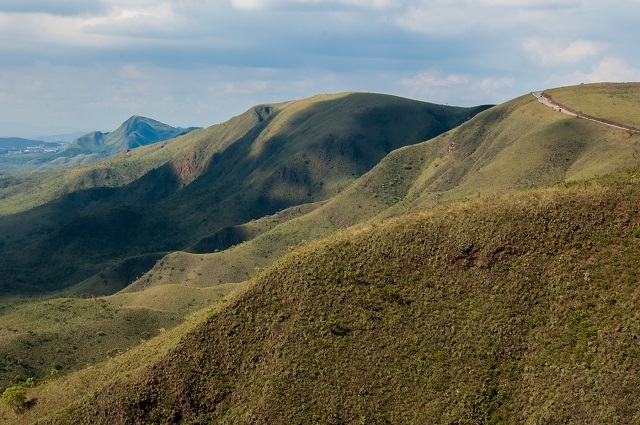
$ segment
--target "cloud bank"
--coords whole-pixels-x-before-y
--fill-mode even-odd
[[[146,115],[174,125],[209,125],[226,120],[256,103],[288,100],[320,93],[352,90],[389,93],[434,102],[461,105],[496,103],[554,84],[576,84],[581,82],[639,80],[640,59],[637,54],[639,3],[617,0],[602,2],[595,0],[247,0],[65,0],[54,2],[42,0],[0,1],[0,136],[31,136],[45,132],[113,129],[131,114]]]

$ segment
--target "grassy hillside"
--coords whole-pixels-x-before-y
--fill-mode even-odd
[[[0,319],[0,388],[4,388],[33,379],[37,382],[84,368],[124,352],[146,340],[178,325],[188,315],[216,303],[224,296],[236,288],[236,284],[221,285],[207,288],[189,288],[175,284],[156,287],[142,293],[119,294],[100,298],[53,298],[41,301],[4,302]]]
[[[202,275],[199,285],[215,284],[219,282],[240,282],[255,274],[257,267],[264,267],[287,252],[289,247],[335,233],[354,225],[382,217],[392,217],[429,208],[444,203],[539,187],[561,181],[584,179],[607,173],[640,161],[640,138],[621,130],[563,115],[541,104],[531,95],[526,95],[481,113],[459,127],[431,140],[399,149],[391,153],[353,185],[332,198],[324,205],[307,214],[285,222],[245,243],[233,247],[225,251],[199,257],[190,254],[174,253],[161,262],[134,287],[158,284],[177,279],[176,270],[184,269]],[[575,88],[588,94],[600,87],[588,85]],[[195,249],[199,254],[207,251]],[[247,241],[246,237],[235,242]]]
[[[632,423],[640,420],[635,405],[640,387],[639,348],[634,338],[640,329],[636,313],[640,245],[639,194],[640,170],[635,168],[590,182],[567,184],[547,189],[457,204],[371,226],[299,249],[261,274],[249,288],[184,335],[176,346],[144,367],[91,387],[90,394],[42,423],[133,423],[161,421],[165,423],[288,423],[303,422],[332,423]],[[74,381],[70,378],[30,391],[29,397],[44,397],[42,403]],[[44,403],[25,415],[24,420],[48,413]],[[9,411],[4,418],[18,420]]]
[[[50,282],[61,278],[77,283],[60,294],[110,294],[156,265],[126,290],[103,301],[116,316],[88,319],[90,301],[62,299],[5,307],[3,313],[28,327],[7,333],[5,360],[43,349],[47,356],[5,364],[5,385],[25,380],[29,372],[43,380],[52,362],[64,362],[63,374],[108,357],[94,341],[98,327],[111,326],[124,329],[110,344],[121,344],[120,352],[135,346],[135,332],[156,335],[153,323],[165,321],[167,330],[190,312],[215,303],[240,284],[218,286],[226,282],[240,282],[267,268],[250,288],[189,335],[153,367],[139,366],[127,352],[115,363],[130,365],[111,374],[116,360],[30,392],[40,402],[21,419],[37,418],[72,403],[72,394],[95,393],[99,398],[66,410],[59,420],[94,422],[93,414],[109,423],[109,403],[119,407],[123,422],[172,420],[196,423],[215,419],[225,423],[305,421],[310,410],[318,422],[415,422],[424,417],[455,423],[518,423],[533,417],[534,423],[580,422],[597,417],[602,421],[625,422],[628,416],[621,393],[583,393],[580,407],[572,398],[584,382],[613,385],[610,375],[626,369],[637,378],[632,359],[610,364],[611,352],[629,347],[618,341],[600,341],[601,330],[632,322],[635,242],[635,169],[586,184],[573,183],[520,195],[519,191],[558,182],[584,179],[638,162],[636,135],[554,112],[528,95],[491,109],[429,141],[398,148],[377,164],[370,152],[383,157],[391,135],[414,131],[411,122],[443,123],[450,109],[422,111],[422,104],[395,98],[345,94],[257,107],[227,123],[102,164],[77,169],[68,186],[87,188],[31,210],[6,218],[6,258],[20,287],[41,290],[27,276]],[[67,314],[79,316],[41,338],[34,317],[55,315],[45,309],[72,306]],[[147,317],[150,328],[127,334],[127,317]],[[21,262],[21,252],[55,266],[40,272]],[[462,199],[466,202],[414,216],[404,216]],[[56,358],[49,341],[68,343]],[[580,369],[589,357],[588,368],[604,367],[599,376]],[[543,402],[517,416],[529,399]],[[95,387],[83,381],[94,373],[102,374]],[[360,179],[359,162],[374,164]],[[548,387],[555,373],[566,379],[554,387]],[[274,266],[269,265],[292,249],[294,253]],[[72,385],[63,397],[57,385]],[[22,246],[24,234],[37,240]],[[592,293],[611,308],[605,312]],[[259,220],[244,212],[262,211]],[[384,225],[380,218],[402,217]],[[192,251],[163,254],[178,247]],[[235,211],[220,209],[217,205],[234,205]],[[11,423],[17,418],[6,411],[4,418]],[[86,346],[86,356],[71,359]],[[123,159],[138,165],[129,171]],[[356,225],[343,236],[330,236]],[[311,242],[330,235],[329,242]],[[620,302],[619,293],[632,294]],[[458,361],[446,353],[459,352]]]
[[[640,83],[597,83],[586,85],[565,87],[544,91],[552,96],[554,100],[586,114],[640,129]]]
[[[0,253],[1,291],[39,292],[71,286],[129,257],[185,249],[224,229],[272,214],[292,206],[326,200],[347,187],[392,150],[428,139],[457,125],[484,108],[458,108],[435,105],[388,96],[368,94],[342,94],[254,108],[226,123],[163,143],[141,148],[103,163],[34,177],[16,177],[5,180],[4,198],[0,203],[0,210],[16,212],[0,221],[3,249]],[[35,207],[20,212],[25,204]]]

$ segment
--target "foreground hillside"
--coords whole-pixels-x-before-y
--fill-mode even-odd
[[[640,420],[636,403],[640,394],[639,323],[637,315],[640,247],[640,169],[633,168],[600,179],[448,206],[378,224],[300,248],[261,274],[247,289],[184,333],[175,346],[141,367],[112,374],[109,382],[91,385],[86,395],[41,423],[303,423],[582,423],[635,423]],[[74,381],[72,376],[29,392],[40,401],[21,420],[45,416]],[[4,412],[6,420],[19,420],[13,413]],[[86,371],[83,383],[95,372]]]
[[[459,108],[436,105],[388,96],[369,94],[339,94],[274,105],[260,105],[225,123],[158,144],[139,148],[99,164],[31,176],[12,177],[0,181],[0,212],[7,214],[0,222],[0,293],[39,293],[71,286],[128,258],[185,249],[221,229],[273,214],[288,207],[329,199],[373,167],[392,150],[429,139],[458,125],[487,107]],[[119,290],[136,277],[129,274],[112,292]]]

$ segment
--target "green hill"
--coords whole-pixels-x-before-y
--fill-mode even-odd
[[[4,248],[0,255],[0,278],[3,292],[37,293],[71,286],[128,257],[185,249],[207,236],[230,226],[235,226],[293,206],[328,199],[347,187],[392,150],[428,139],[454,127],[484,108],[455,108],[373,94],[342,94],[280,104],[259,106],[225,123],[162,143],[140,148],[101,163],[48,174],[7,179],[0,210],[15,212],[0,222]]]
[[[108,380],[91,385],[88,394],[41,423],[289,423],[313,421],[320,423],[592,423],[633,423],[639,419],[635,407],[639,388],[638,349],[634,339],[640,329],[636,319],[639,244],[637,223],[640,171],[636,167],[605,178],[535,191],[456,204],[378,224],[297,250],[264,272],[241,293],[189,329],[173,347],[140,368],[113,370]],[[48,403],[75,381],[71,377],[29,392],[40,401],[23,419],[47,414]]]
[[[640,86],[636,83],[620,83],[616,84],[606,83],[598,83],[586,85],[566,87],[545,91],[556,101],[569,106],[577,111],[600,119],[613,121],[620,124],[640,129],[640,119],[638,113],[640,109]]]
[[[535,188],[561,181],[585,179],[640,162],[639,136],[596,123],[563,115],[541,104],[530,94],[484,111],[459,127],[431,140],[394,151],[349,188],[332,198],[325,204],[309,213],[281,223],[270,230],[254,235],[236,228],[234,243],[246,242],[224,251],[202,256],[182,253],[173,253],[140,280],[134,287],[174,281],[180,275],[175,271],[182,269],[197,270],[203,278],[192,283],[199,285],[242,281],[255,274],[256,266],[264,267],[287,252],[291,246],[332,234],[371,219],[397,216],[410,212],[420,211],[443,203]],[[195,245],[191,251],[200,255],[224,247],[210,242],[220,238],[221,234],[215,234]],[[606,96],[601,85],[585,85],[578,88],[566,88],[565,91],[581,90],[591,97]],[[618,89],[618,85],[610,85],[613,94]],[[640,113],[640,104],[634,110]]]
[[[637,134],[557,113],[527,95],[485,111],[446,108],[384,96],[346,94],[257,107],[231,121],[102,162],[56,174],[7,179],[0,209],[17,213],[3,217],[7,264],[17,269],[15,282],[24,290],[41,291],[37,281],[64,282],[65,291],[50,295],[110,294],[145,273],[119,294],[97,300],[52,299],[30,304],[26,298],[6,297],[0,307],[4,386],[34,378],[42,384],[28,391],[31,409],[20,416],[0,409],[0,417],[9,423],[26,423],[52,414],[42,423],[283,423],[300,422],[335,423],[630,423],[639,419],[633,409],[638,387],[634,285],[637,280],[637,168],[619,169],[637,162]],[[589,102],[636,89],[608,83],[550,90],[555,99],[572,92],[572,107],[589,115]],[[412,134],[453,117],[463,124],[426,141],[389,147],[390,135]],[[58,364],[62,375],[81,368],[83,363],[95,365],[45,384],[46,372]],[[35,254],[43,268],[19,260]],[[627,101],[627,110],[640,112],[640,105]],[[39,323],[50,323],[51,333],[40,331]],[[221,297],[240,286],[244,289],[225,299]],[[200,309],[182,325],[167,330]],[[34,188],[29,198],[21,190]]]
[[[44,144],[45,142],[39,140],[35,140],[13,137],[0,137],[0,150],[4,153],[4,151],[17,149],[18,150],[25,149],[28,147],[40,144]],[[50,144],[57,146],[57,143]]]

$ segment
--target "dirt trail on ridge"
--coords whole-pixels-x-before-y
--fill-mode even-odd
[[[636,128],[608,120],[602,119],[577,112],[571,108],[562,104],[555,102],[547,93],[546,95],[543,91],[533,92],[532,93],[538,100],[542,104],[560,112],[568,115],[585,119],[609,126],[624,130],[635,131],[640,131]]]

